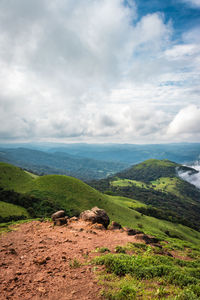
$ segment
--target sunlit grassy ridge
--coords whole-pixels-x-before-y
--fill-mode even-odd
[[[1,219],[5,221],[5,220],[10,221],[11,219],[13,220],[17,220],[22,218],[22,219],[30,217],[26,209],[22,207],[9,203],[8,203],[1,201],[0,202],[0,222],[1,220]]]
[[[117,177],[124,179],[130,179],[140,181],[147,183],[151,181],[155,180],[161,177],[174,177],[176,174],[176,167],[179,167],[180,165],[175,163],[168,160],[163,160],[149,159],[126,170],[118,173]]]
[[[0,186],[4,188],[11,189],[12,189],[18,192],[23,192],[25,191],[27,186],[33,179],[33,177],[29,174],[21,169],[12,165],[6,163],[0,162]]]
[[[127,179],[123,179],[117,178],[116,180],[112,181],[111,180],[111,185],[116,186],[122,187],[125,186],[135,186],[133,185],[143,188],[148,188],[148,184],[144,183],[145,182],[135,180]]]
[[[134,187],[134,186],[147,189],[153,189],[164,192],[165,193],[171,193],[179,197],[183,197],[183,196],[178,188],[178,186],[181,182],[182,184],[182,180],[176,177],[161,177],[157,179],[149,182],[147,183],[140,181],[128,179],[122,179],[118,178],[115,180],[110,182],[112,186],[125,187]]]

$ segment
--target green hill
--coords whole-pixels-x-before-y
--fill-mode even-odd
[[[9,203],[8,203],[1,201],[0,202],[0,223],[3,222],[7,222],[15,220],[15,221],[17,220],[29,218],[30,216],[26,209],[22,207]]]
[[[109,192],[109,194],[118,195],[138,200],[150,206],[145,209],[140,207],[139,211],[147,215],[169,220],[189,226],[200,231],[200,190],[193,185],[185,181],[178,177],[178,171],[181,170],[188,171],[192,174],[197,172],[196,170],[183,166],[167,160],[159,160],[151,159],[136,165],[113,176],[103,180],[95,181],[91,182],[91,185],[102,192]]]
[[[177,176],[177,170],[189,171],[192,173],[196,173],[197,171],[191,168],[189,168],[168,160],[167,160],[150,159],[143,162],[133,166],[130,168],[116,174],[117,177],[122,178],[131,179],[139,181],[142,181],[146,183],[159,179],[161,177],[169,177],[171,178]]]

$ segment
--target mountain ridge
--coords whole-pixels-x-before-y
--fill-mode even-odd
[[[51,153],[33,149],[23,148],[18,148],[4,149],[0,148],[0,161],[2,161],[16,165],[23,168],[40,175],[57,174],[72,176],[81,179],[85,181],[90,180],[94,178],[99,179],[105,177],[125,168],[127,165],[126,163],[118,162],[118,163],[106,161],[99,161],[94,159],[82,157],[66,153],[60,152]]]

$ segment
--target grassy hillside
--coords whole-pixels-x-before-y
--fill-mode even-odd
[[[187,171],[194,173],[196,172],[194,169],[188,168],[174,162],[168,161],[170,160],[165,160],[149,159],[139,164],[135,165],[128,169],[116,174],[117,177],[125,179],[131,179],[144,182],[147,183],[158,179],[162,177],[175,177],[177,174],[177,169]]]
[[[26,209],[22,207],[9,203],[8,203],[1,201],[0,202],[0,222],[8,222],[12,220],[18,220],[23,219],[31,217],[30,216]]]
[[[136,165],[131,168],[119,173],[112,177],[98,181],[91,182],[91,185],[102,192],[108,192],[109,194],[118,195],[138,200],[150,206],[150,207],[139,209],[141,213],[163,219],[169,220],[189,226],[200,231],[200,221],[199,217],[200,211],[200,191],[194,186],[178,177],[178,170],[182,170],[189,171],[191,174],[197,172],[197,171],[167,160],[160,161],[160,160],[151,159]]]
[[[21,169],[12,165],[6,163],[0,162],[0,186],[4,188],[11,189],[18,191],[24,191],[29,183],[33,180],[33,177],[29,174]]]

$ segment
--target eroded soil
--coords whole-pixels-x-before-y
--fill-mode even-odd
[[[92,228],[88,223],[78,220],[66,226],[53,226],[51,222],[44,222],[34,221],[29,223],[21,224],[16,231],[9,232],[0,237],[0,300],[9,299],[15,300],[20,299],[70,299],[96,300],[103,299],[100,295],[101,288],[97,283],[94,271],[94,267],[88,263],[92,257],[100,254],[95,252],[96,247],[107,247],[112,251],[118,245],[124,246],[129,242],[137,242],[133,236],[129,236],[124,232],[117,230],[113,231],[109,230],[100,230]],[[82,264],[76,268],[74,266],[74,259],[79,262]]]

